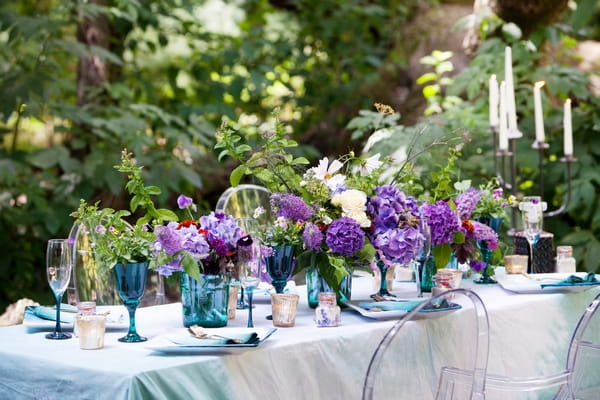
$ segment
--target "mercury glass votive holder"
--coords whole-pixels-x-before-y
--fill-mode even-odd
[[[276,294],[271,295],[272,317],[273,325],[277,327],[293,327],[295,323],[296,314],[299,297],[297,294]]]
[[[90,315],[76,315],[76,321],[78,328],[79,341],[80,349],[88,350],[101,349],[104,347],[104,340],[106,325],[106,315],[94,314]]]

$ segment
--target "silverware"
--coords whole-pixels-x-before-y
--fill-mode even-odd
[[[199,339],[224,339],[239,344],[244,342],[244,340],[239,338],[233,338],[220,335],[216,334],[212,334],[207,332],[201,327],[197,325],[193,325],[188,328],[188,332],[193,336]]]

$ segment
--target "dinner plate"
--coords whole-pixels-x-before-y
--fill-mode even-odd
[[[573,274],[565,273],[541,273],[539,274],[531,274],[527,276],[519,274],[497,274],[494,276],[503,289],[511,292],[525,294],[550,293],[573,292],[581,292],[600,286],[600,280],[597,282],[585,282],[568,285],[557,284],[572,275],[575,275],[585,279],[586,273],[577,273]],[[600,278],[597,274],[596,279]]]
[[[411,311],[401,310],[379,311],[368,310],[358,305],[361,303],[370,300],[351,300],[344,303],[362,315],[369,318],[381,320],[394,319],[398,319],[409,313]],[[414,316],[414,319],[433,319],[443,317],[461,308],[461,305],[454,303],[449,303],[449,307],[432,309],[423,309]]]
[[[220,330],[212,330],[211,333],[219,334],[224,336],[256,332],[260,340],[252,343],[232,344],[181,345],[169,340],[168,335],[161,335],[149,341],[145,347],[155,352],[164,354],[181,355],[214,354],[225,354],[241,352],[256,348],[269,338],[273,333],[277,331],[277,328],[263,329],[258,328],[256,329],[252,328],[226,329]],[[198,339],[198,343],[201,343],[201,339]]]
[[[28,329],[37,331],[42,330],[53,330],[56,324],[55,319],[50,319],[55,311],[54,306],[26,306],[24,313],[23,323]],[[106,331],[127,329],[129,326],[128,312],[124,306],[115,305],[117,306],[97,306],[96,313],[111,312],[107,315],[106,326]],[[61,328],[68,331],[73,329],[73,323],[76,313],[68,305],[63,311],[63,305],[61,305]],[[47,319],[39,315],[48,315]],[[43,307],[45,310],[38,310]]]

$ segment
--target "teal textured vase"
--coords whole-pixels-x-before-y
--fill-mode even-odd
[[[119,341],[132,343],[137,342],[142,342],[148,339],[137,334],[135,323],[135,312],[144,293],[148,270],[149,262],[142,262],[140,263],[116,264],[113,269],[116,284],[117,292],[128,311],[129,315],[129,329],[127,335],[118,339]]]
[[[335,292],[335,290],[328,284],[320,273],[318,268],[312,267],[306,267],[306,282],[308,303],[311,308],[315,308],[319,305],[318,296],[320,292]],[[345,306],[344,302],[351,299],[352,272],[348,270],[348,274],[341,281],[340,291],[336,295],[337,304],[340,306]]]
[[[480,284],[494,284],[498,282],[491,276],[493,273],[493,266],[489,265],[493,250],[489,249],[486,241],[478,241],[477,244],[482,257],[482,261],[484,261],[486,265],[481,271],[481,277],[473,282],[475,283]],[[487,217],[480,217],[477,221],[488,226],[498,233],[500,228],[502,224],[503,218]]]
[[[420,283],[422,292],[431,292],[433,285],[434,287],[433,277],[437,270],[433,256],[429,256],[425,262],[423,267],[421,271],[420,270],[421,276]]]
[[[225,274],[211,275],[202,273],[200,282],[184,272],[180,273],[180,284],[182,305],[183,321],[183,326],[188,327],[194,325],[198,325],[204,327],[222,327],[227,325],[228,317],[229,279]]]

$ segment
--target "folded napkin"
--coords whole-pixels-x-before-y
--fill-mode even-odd
[[[409,312],[420,304],[423,300],[415,300],[413,301],[382,301],[378,302],[374,301],[364,302],[359,302],[359,307],[368,310],[377,311],[375,310],[386,311],[404,311]]]
[[[170,335],[166,338],[175,344],[182,346],[219,346],[224,345],[247,344],[253,344],[259,341],[258,333],[254,332],[242,334],[223,334],[228,338],[217,338],[211,337],[204,339],[197,338],[188,334]]]
[[[29,308],[34,315],[38,317],[43,319],[55,321],[56,319],[56,308],[48,306],[37,306]],[[61,323],[73,323],[75,315],[77,310],[75,306],[65,305],[67,304],[62,304],[61,307],[60,317]]]
[[[574,275],[572,275],[565,279],[561,281],[556,283],[546,284],[541,284],[542,288],[546,287],[565,286],[591,285],[600,284],[600,281],[597,280],[594,272],[589,272],[584,278]]]

